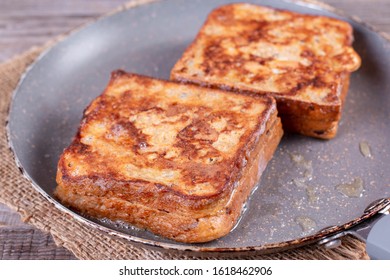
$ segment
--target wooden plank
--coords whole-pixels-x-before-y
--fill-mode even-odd
[[[65,33],[88,22],[113,9],[128,2],[125,0],[96,0],[92,1],[84,0],[72,0],[66,1],[56,0],[52,1],[48,0],[27,0],[23,1],[5,0],[0,1],[0,63],[21,52],[25,51],[35,45],[41,45],[54,36]]]
[[[43,232],[30,225],[28,225],[22,222],[18,213],[12,210],[4,204],[0,204],[0,260],[11,260],[22,259],[26,260],[33,259],[75,259],[74,255],[66,249],[61,247],[57,247],[51,235]]]
[[[19,214],[12,210],[8,207],[7,206],[0,203],[0,227],[5,226],[21,226],[25,224],[21,221],[20,216]]]
[[[341,1],[337,0],[321,0],[324,2],[332,6],[345,12],[346,14],[359,17],[361,19],[365,22],[376,27],[381,31],[385,32],[390,33],[390,19],[389,15],[390,7],[390,1],[386,0],[345,0]]]
[[[21,1],[9,0],[2,0],[0,4],[0,17],[5,16],[10,16],[12,17],[17,16],[22,17],[35,15],[40,17],[55,16],[72,16],[70,17],[81,15],[100,15],[129,1],[123,0],[69,0],[65,1],[61,0],[25,0]]]
[[[53,260],[66,259],[76,259],[72,253],[65,249],[60,247],[57,247],[51,236],[42,232],[41,231],[30,226],[25,226],[13,227],[13,226],[0,228],[0,259],[5,260],[19,260],[42,259],[49,259]]]

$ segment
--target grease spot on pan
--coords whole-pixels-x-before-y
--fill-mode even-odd
[[[306,216],[297,216],[295,220],[297,224],[301,227],[303,232],[307,233],[313,231],[316,227],[317,226],[316,222],[312,219]]]
[[[303,155],[299,154],[294,154],[290,153],[290,157],[291,159],[297,166],[305,168],[304,169],[303,175],[305,180],[312,180],[313,176],[313,172],[312,161],[308,160],[305,159]]]
[[[346,196],[352,198],[357,198],[362,197],[364,189],[364,185],[363,181],[360,177],[356,177],[353,181],[354,182],[348,183],[340,184],[335,187],[337,191]]]
[[[367,158],[372,158],[371,148],[368,143],[369,142],[363,141],[359,143],[359,148],[362,155]]]

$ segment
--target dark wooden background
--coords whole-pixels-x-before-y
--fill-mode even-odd
[[[0,63],[5,61],[35,45],[42,44],[52,37],[64,33],[100,16],[129,1],[122,0],[5,0],[0,0]],[[22,222],[18,214],[4,205],[0,204],[0,259],[74,259],[72,253],[63,248],[56,247],[50,235],[46,234],[35,228]],[[352,15],[357,16],[366,22],[374,26],[379,30],[390,34],[390,0],[322,0],[325,2]]]

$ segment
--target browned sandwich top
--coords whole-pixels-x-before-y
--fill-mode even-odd
[[[200,31],[195,41],[191,44],[172,70],[171,77],[175,80],[239,90],[246,90],[259,93],[270,92],[275,96],[319,104],[331,104],[340,103],[340,96],[343,73],[349,73],[356,70],[360,65],[360,58],[351,46],[353,38],[351,26],[346,22],[323,16],[306,15],[249,4],[240,4],[222,6],[213,11]]]
[[[57,180],[60,185],[79,186],[99,186],[104,191],[115,185],[132,183],[151,184],[161,189],[190,198],[214,196],[221,192],[226,185],[245,163],[245,151],[251,147],[259,135],[264,132],[266,121],[271,114],[275,114],[276,108],[274,99],[264,96],[248,96],[153,79],[116,70],[112,75],[111,81],[103,94],[93,101],[86,110],[78,132],[71,145],[64,151],[59,162]]]

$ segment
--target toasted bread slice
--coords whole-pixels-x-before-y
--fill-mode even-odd
[[[353,38],[352,28],[348,23],[332,18],[321,16],[306,15],[249,4],[231,4],[218,8],[211,12],[196,38],[173,68],[171,74],[171,80],[236,91],[247,91],[259,94],[270,93],[276,98],[279,113],[282,119],[284,129],[315,137],[327,139],[335,136],[340,118],[344,100],[348,89],[350,73],[358,69],[360,65],[360,58],[351,46]]]
[[[65,204],[91,216],[124,221],[171,239],[183,242],[205,242],[225,235],[232,229],[239,217],[244,203],[273,154],[282,136],[281,122],[277,116],[276,101],[270,96],[248,96],[190,85],[186,85],[115,71],[105,92],[93,101],[86,110],[77,134],[71,144],[62,154],[58,164],[56,196]]]

